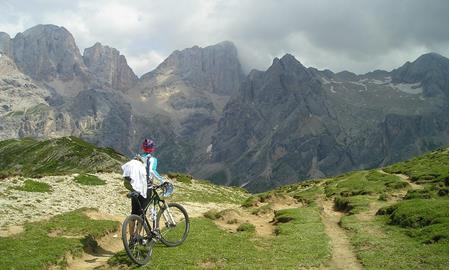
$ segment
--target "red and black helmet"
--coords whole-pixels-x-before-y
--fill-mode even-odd
[[[144,139],[143,143],[142,144],[142,148],[145,153],[150,153],[154,152],[156,147],[154,146],[156,146],[153,140],[149,139]]]

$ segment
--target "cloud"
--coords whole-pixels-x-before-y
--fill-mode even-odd
[[[233,41],[237,46],[240,57],[247,72],[250,68],[267,69],[273,58],[290,52],[306,65],[336,71],[347,70],[362,73],[376,69],[391,69],[416,58],[421,54],[432,51],[448,56],[448,0],[425,1],[421,0],[342,0],[338,1],[330,0],[305,1],[289,0],[246,1],[228,0],[205,1],[199,0],[180,1],[168,0],[136,0],[127,2],[118,0],[76,1],[36,0],[3,0],[0,6],[0,30],[13,35],[39,23],[50,23],[66,27],[74,36],[81,50],[92,45],[97,41],[119,49],[127,58],[131,66],[139,75],[149,71],[174,50],[181,49],[195,45],[206,46],[225,40]]]

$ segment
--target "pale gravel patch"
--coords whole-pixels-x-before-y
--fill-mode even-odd
[[[11,187],[22,185],[25,180],[32,178],[18,177],[3,179],[0,186],[0,227],[15,225],[20,225],[26,222],[31,222],[49,218],[56,215],[82,208],[96,208],[103,215],[112,219],[117,220],[130,214],[131,208],[130,198],[125,197],[128,191],[123,187],[123,183],[121,175],[116,173],[96,173],[95,175],[106,182],[106,185],[92,186],[81,185],[75,182],[74,177],[79,174],[60,176],[49,176],[33,180],[46,183],[50,185],[53,191],[49,193],[32,192],[28,192],[11,189]],[[227,209],[238,208],[239,204],[225,203],[207,203],[185,202],[181,199],[177,201],[185,207],[190,217],[199,217],[209,210],[214,209],[222,210]],[[205,192],[215,192],[207,190],[206,186],[193,184],[189,185],[178,182],[174,182],[175,192],[183,188],[187,190],[195,190]],[[168,202],[175,201],[170,198],[167,198]]]

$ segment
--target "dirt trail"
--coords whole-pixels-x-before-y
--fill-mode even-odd
[[[332,251],[332,257],[330,262],[327,267],[322,267],[318,269],[349,270],[358,270],[363,268],[357,259],[356,256],[352,250],[352,247],[346,234],[344,230],[339,225],[340,218],[343,216],[343,213],[338,212],[333,209],[333,202],[328,200],[319,199],[318,203],[323,208],[321,215],[322,221],[325,226],[325,230],[327,234],[331,239]]]
[[[118,252],[123,249],[123,244],[121,238],[121,232],[120,230],[121,226],[119,226],[119,231],[111,233],[97,240],[98,247],[93,250],[85,251],[81,257],[73,258],[69,256],[68,261],[68,267],[65,269],[72,270],[102,269],[113,269],[107,263],[108,259]],[[113,220],[121,222],[126,218],[123,216],[106,214],[92,210],[84,212],[92,219],[99,220]]]
[[[76,270],[99,269],[112,269],[107,264],[108,259],[118,252],[123,249],[122,241],[120,236],[120,232],[116,232],[107,235],[103,237],[97,241],[99,246],[95,250],[83,253],[82,257],[78,257],[73,259],[68,259],[68,267],[65,269],[72,270]]]
[[[415,190],[419,189],[423,189],[424,188],[423,186],[416,183],[412,181],[408,175],[402,174],[391,174],[400,178],[406,182]],[[381,169],[378,170],[378,171],[384,174],[390,174]]]
[[[73,258],[69,255],[67,259],[69,266],[65,269],[72,270],[104,269],[115,269],[107,264],[108,259],[118,252],[124,249],[121,237],[120,226],[118,231],[107,235],[98,240],[98,246],[95,250],[85,251],[81,257]],[[202,215],[203,213],[212,208],[225,209],[238,207],[236,205],[228,204],[220,205],[211,203],[207,204],[191,203],[182,203],[186,208],[190,217],[197,217]],[[112,220],[122,222],[125,218],[125,216],[117,215],[113,215],[96,211],[97,210],[90,210],[85,212],[89,218],[96,220]]]
[[[425,188],[423,186],[416,183],[412,181],[411,180],[409,176],[402,174],[393,174],[399,177],[405,181],[409,183],[414,190],[421,189]]]
[[[273,222],[275,216],[275,212],[282,209],[297,208],[303,207],[303,203],[298,203],[297,200],[291,197],[284,197],[282,198],[273,198],[268,202],[259,204],[258,207],[268,207],[264,212],[264,210],[259,213],[254,213],[249,209],[245,209],[240,207],[231,209],[224,214],[221,218],[215,220],[215,224],[221,228],[231,233],[236,232],[237,228],[243,223],[249,223],[253,224],[257,235],[263,237],[269,237],[274,236],[274,231],[275,225]]]

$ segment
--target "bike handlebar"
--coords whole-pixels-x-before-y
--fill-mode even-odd
[[[157,190],[157,189],[165,187],[170,182],[164,182],[159,185],[153,185],[148,188],[148,190]],[[137,198],[140,195],[139,192],[135,191],[130,191],[127,195],[128,198],[135,197]]]

